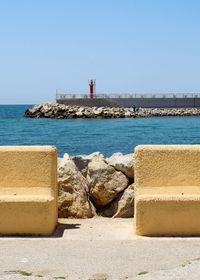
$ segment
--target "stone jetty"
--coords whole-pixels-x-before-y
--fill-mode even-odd
[[[72,105],[66,105],[55,103],[41,103],[43,104],[36,105],[26,110],[24,116],[31,118],[53,118],[62,119],[85,118],[128,118],[149,117],[175,116],[200,116],[200,108],[125,108],[103,107],[87,107]]]

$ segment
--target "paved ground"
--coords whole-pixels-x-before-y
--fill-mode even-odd
[[[120,280],[142,279],[147,280],[195,280],[200,279],[200,238],[156,238],[138,237],[134,235],[132,223],[133,219],[116,219],[97,218],[85,220],[61,220],[58,228],[54,236],[49,238],[34,237],[0,237],[0,280],[27,279],[31,280],[40,279],[51,279],[86,280],[90,279],[107,280],[107,279]],[[33,273],[29,277],[28,273]]]

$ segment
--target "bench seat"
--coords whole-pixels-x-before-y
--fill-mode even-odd
[[[136,196],[135,202],[135,206],[137,209],[135,219],[135,225],[136,231],[138,235],[155,236],[200,236],[200,221],[199,217],[200,211],[200,193],[196,194],[157,194],[145,194]]]
[[[0,234],[20,234],[43,235],[51,235],[53,232],[57,224],[58,215],[57,204],[57,151],[55,147],[49,146],[6,146],[4,147],[0,147]]]
[[[200,236],[200,145],[141,145],[136,148],[135,184],[135,217],[134,221],[136,234],[146,236]]]
[[[0,196],[0,211],[1,215],[0,224],[0,234],[31,234],[48,235],[53,232],[55,226],[55,222],[57,218],[55,214],[54,199],[52,196],[44,196],[38,195],[34,197],[30,195],[24,196],[25,195],[20,196],[9,195],[5,196]]]

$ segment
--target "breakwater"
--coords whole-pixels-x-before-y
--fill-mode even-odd
[[[70,98],[66,95],[57,95],[56,99],[57,103],[68,105],[96,107],[132,107],[135,105],[136,107],[153,108],[191,108],[200,107],[200,99],[199,95],[190,96],[186,95],[179,97],[175,95],[172,97],[167,97],[167,94],[160,97],[156,96],[152,97],[146,97],[145,95],[140,97],[123,97],[123,95],[119,96],[115,98],[111,96],[102,98],[97,95],[96,98],[90,99],[92,98],[79,98],[78,96],[74,96],[74,98]]]
[[[25,117],[34,118],[53,118],[62,119],[85,118],[140,118],[145,117],[178,116],[200,116],[200,108],[144,108],[126,107],[128,108],[120,107],[91,107],[85,106],[67,105],[55,103],[41,103],[43,104],[36,105],[30,108],[25,111]]]

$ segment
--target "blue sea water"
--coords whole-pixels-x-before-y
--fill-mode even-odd
[[[53,119],[31,119],[23,117],[24,111],[32,105],[0,105],[0,145],[55,145],[58,149],[60,157],[65,153],[72,155],[88,154],[97,151],[102,152],[105,156],[109,156],[115,152],[131,153],[136,145],[141,144],[200,144],[200,117],[161,117],[130,119],[71,119],[67,120]]]

